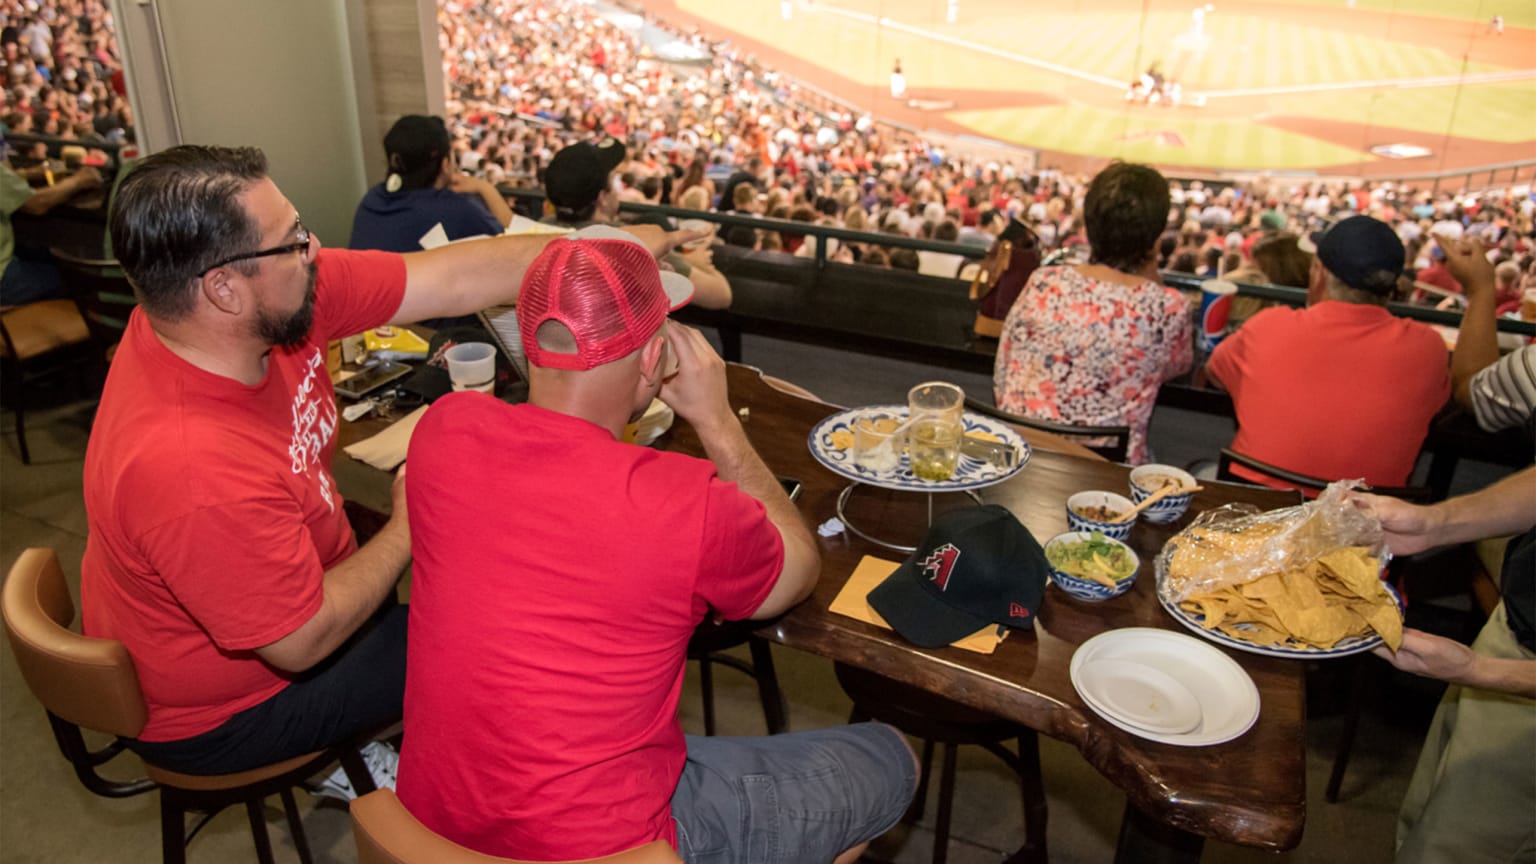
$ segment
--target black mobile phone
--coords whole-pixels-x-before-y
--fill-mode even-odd
[[[393,361],[382,361],[366,368],[354,375],[336,384],[335,389],[338,394],[350,399],[360,399],[365,395],[407,374],[412,370],[405,364]]]
[[[800,481],[791,478],[777,477],[786,494],[791,502],[797,501],[802,491],[802,485]]]

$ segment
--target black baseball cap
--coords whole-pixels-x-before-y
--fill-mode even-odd
[[[1349,287],[1377,295],[1388,295],[1394,290],[1405,265],[1405,249],[1401,240],[1389,225],[1366,215],[1355,215],[1342,220],[1323,230],[1309,235],[1310,244],[1298,244],[1306,251],[1314,251],[1323,267]]]
[[[1009,510],[997,504],[948,511],[937,516],[917,550],[867,596],[870,604],[902,637],[921,647],[946,646],[991,624],[1031,629],[1043,594],[1049,567],[1040,544]]]
[[[405,115],[395,122],[383,139],[390,171],[407,179],[420,172],[435,177],[440,161],[450,154],[450,139],[443,120],[439,117],[422,115]]]
[[[596,144],[581,142],[569,145],[556,152],[545,171],[544,186],[549,199],[558,209],[579,210],[593,203],[608,186],[609,174],[625,160],[626,147],[611,137]]]

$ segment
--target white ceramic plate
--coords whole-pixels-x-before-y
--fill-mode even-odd
[[[1104,658],[1081,664],[1077,678],[1080,695],[1102,714],[1109,715],[1144,730],[1170,735],[1188,732],[1199,725],[1202,717],[1200,704],[1193,694],[1178,680],[1156,668],[1139,662]]]
[[[967,412],[962,415],[965,431],[987,433],[1014,447],[1019,457],[1012,469],[1005,469],[961,453],[953,477],[943,481],[921,480],[911,473],[907,456],[904,452],[895,468],[883,471],[874,471],[854,463],[854,448],[838,449],[831,440],[834,432],[852,432],[852,424],[865,412],[882,412],[904,420],[909,412],[905,405],[882,405],[846,410],[825,418],[812,429],[808,441],[810,451],[819,462],[833,472],[855,481],[893,490],[933,492],[957,491],[981,488],[1001,482],[1019,471],[1030,460],[1031,448],[1015,430],[1003,421]]]
[[[1261,645],[1232,637],[1217,629],[1207,629],[1203,626],[1204,616],[1198,613],[1189,613],[1163,597],[1159,589],[1158,594],[1160,604],[1178,622],[1194,633],[1213,642],[1238,650],[1265,656],[1293,659],[1297,658],[1324,659],[1348,656],[1371,650],[1383,642],[1381,637],[1373,632],[1366,636],[1349,637],[1338,642],[1332,648],[1273,646]],[[1383,582],[1388,592],[1401,608],[1402,600],[1391,584]]]
[[[1156,628],[1122,628],[1097,635],[1078,647],[1070,663],[1072,684],[1089,708],[1111,724],[1139,737],[1176,746],[1207,746],[1232,740],[1246,733],[1259,718],[1260,698],[1256,685],[1238,663],[1211,645],[1187,635]],[[1084,667],[1102,661],[1123,661],[1149,667],[1177,682],[1196,699],[1200,715],[1198,724],[1187,732],[1167,733],[1141,728],[1097,706],[1097,697],[1086,696],[1082,673]]]

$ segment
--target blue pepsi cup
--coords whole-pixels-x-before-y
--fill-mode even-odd
[[[1211,353],[1229,331],[1229,321],[1232,303],[1239,287],[1234,283],[1219,279],[1210,279],[1201,284],[1201,299],[1196,337],[1198,351],[1207,354]]]

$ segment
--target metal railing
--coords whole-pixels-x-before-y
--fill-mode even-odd
[[[698,219],[726,226],[738,226],[882,246],[955,254],[970,259],[982,259],[988,251],[972,245],[911,238],[903,235],[861,231],[796,221],[628,202],[622,202],[620,212],[658,214],[677,219]],[[1297,307],[1306,306],[1307,292],[1303,289],[1275,285],[1238,282],[1239,295],[1277,302]],[[1386,306],[1394,315],[1424,322],[1456,327],[1461,323],[1461,313],[1393,301]],[[1164,284],[1182,290],[1198,293],[1205,278],[1194,274],[1161,270],[1160,277]],[[1500,318],[1497,323],[1498,331],[1536,338],[1536,323]],[[541,208],[544,197],[542,190],[518,190],[502,188],[503,194],[528,202],[537,201]],[[826,243],[815,243],[814,261],[818,271],[827,265]]]

